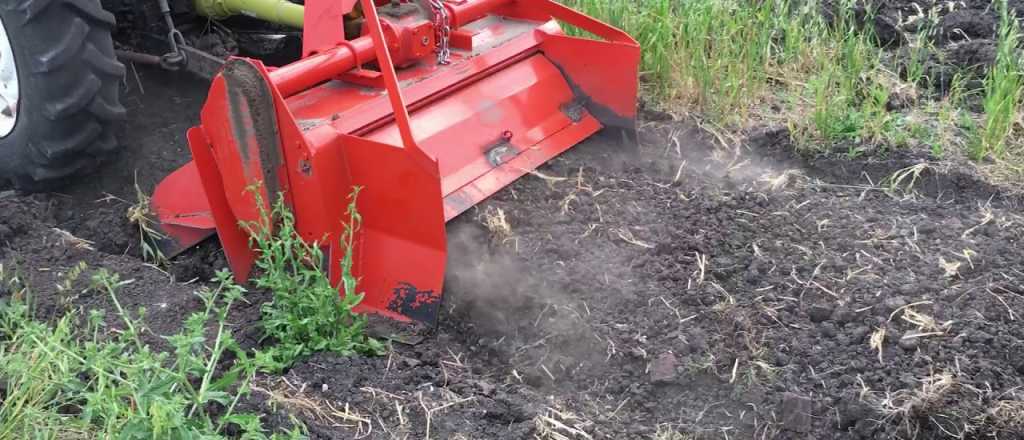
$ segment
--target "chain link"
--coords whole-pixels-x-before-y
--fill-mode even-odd
[[[431,7],[434,11],[434,22],[436,33],[436,38],[438,43],[437,54],[438,63],[442,65],[446,65],[450,63],[451,50],[450,49],[450,38],[451,34],[450,17],[447,9],[445,8],[443,0],[430,0]]]

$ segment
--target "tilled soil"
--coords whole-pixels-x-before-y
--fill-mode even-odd
[[[783,130],[763,130],[732,150],[687,122],[647,123],[639,149],[594,139],[572,150],[449,224],[450,265],[442,323],[426,341],[414,346],[396,344],[388,356],[369,358],[316,354],[280,376],[260,376],[242,409],[262,413],[268,426],[290,426],[292,414],[308,427],[312,438],[590,439],[781,438],[1024,438],[1024,351],[1024,277],[1020,199],[975,179],[970,168],[927,163],[910,153],[882,161],[804,160],[793,154]],[[136,150],[96,181],[69,194],[0,198],[0,257],[6,268],[15,268],[32,287],[39,317],[46,318],[77,307],[110,309],[109,298],[83,291],[84,277],[71,290],[55,287],[79,261],[115,271],[131,281],[120,294],[127,309],[145,305],[154,345],[200,304],[191,293],[224,262],[210,243],[160,271],[138,259],[137,234],[123,215],[133,197],[136,175],[144,191],[186,157],[175,151],[193,112],[169,120],[148,75],[136,118],[164,124],[129,141]],[[240,340],[250,347],[259,341],[258,306],[267,295],[257,292],[231,317]]]

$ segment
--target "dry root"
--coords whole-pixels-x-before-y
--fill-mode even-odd
[[[919,420],[929,420],[932,415],[938,413],[946,396],[952,392],[959,384],[952,373],[939,373],[920,379],[920,387],[913,389],[905,389],[892,392],[873,392],[863,385],[861,399],[870,405],[881,415],[884,422],[896,423],[904,426],[909,435],[920,431]]]
[[[988,411],[984,417],[984,422],[1007,432],[1020,435],[1024,433],[1024,401],[1016,400],[998,400]]]
[[[140,236],[140,245],[144,259],[150,262],[160,265],[167,263],[167,258],[155,243],[165,238],[167,238],[157,229],[157,225],[154,219],[154,214],[151,208],[150,197],[143,192],[137,183],[135,187],[137,200],[136,204],[129,207],[126,214],[127,219],[138,227]]]
[[[594,438],[584,430],[593,424],[592,423],[578,417],[571,413],[554,409],[549,407],[545,413],[538,416],[534,419],[535,427],[535,433],[534,438],[537,440],[577,440],[582,439],[591,440]]]
[[[267,396],[269,405],[280,405],[290,412],[300,414],[306,418],[330,426],[343,427],[355,430],[359,438],[369,435],[372,431],[372,424],[370,418],[364,416],[354,409],[350,408],[348,404],[340,405],[324,399],[306,394],[304,387],[296,387],[283,378],[279,378],[275,381],[268,380],[258,385],[254,383],[250,389]]]
[[[489,230],[494,240],[502,244],[515,240],[515,236],[503,210],[493,206],[489,206],[480,217],[481,223]]]
[[[60,245],[65,246],[70,246],[76,249],[92,251],[95,250],[93,242],[75,236],[71,233],[62,229],[56,228],[51,228],[53,232],[57,235]]]

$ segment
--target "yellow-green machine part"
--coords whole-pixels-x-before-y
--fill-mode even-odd
[[[196,11],[201,15],[214,19],[222,19],[241,14],[260,19],[269,22],[302,29],[304,20],[304,7],[286,0],[195,0]]]

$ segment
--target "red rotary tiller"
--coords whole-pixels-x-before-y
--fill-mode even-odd
[[[436,322],[441,300],[446,258],[445,223],[548,160],[603,129],[617,129],[634,139],[640,46],[625,33],[551,0],[357,0],[309,0],[305,1],[302,60],[274,69],[252,59],[232,58],[214,80],[198,126],[187,133],[194,160],[167,177],[154,192],[153,205],[169,244],[164,251],[171,256],[217,233],[236,278],[247,280],[256,256],[241,222],[260,221],[261,207],[280,193],[295,216],[297,229],[304,239],[323,245],[332,281],[339,284],[347,196],[356,185],[363,188],[357,203],[364,221],[356,236],[354,271],[366,296],[357,309],[402,321]],[[362,37],[345,40],[344,19],[362,13]],[[582,29],[601,40],[566,36],[559,23]]]

